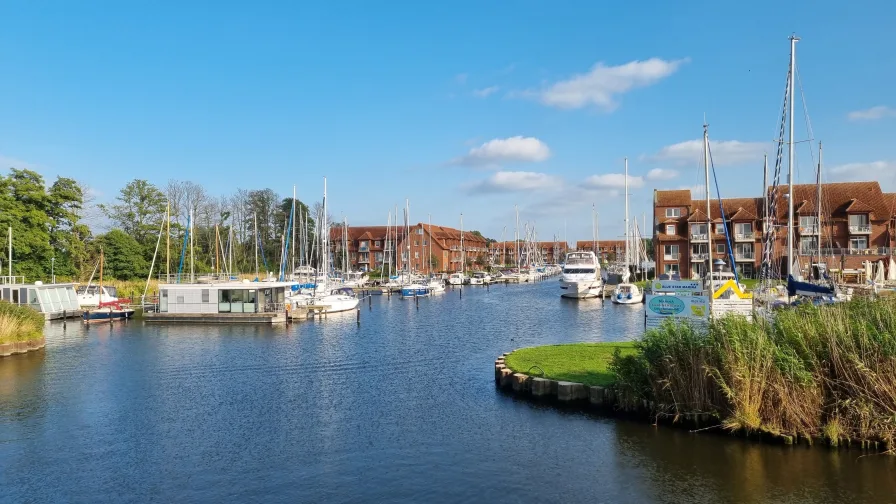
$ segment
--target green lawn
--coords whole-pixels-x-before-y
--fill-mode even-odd
[[[557,380],[577,382],[592,385],[606,386],[614,382],[614,375],[606,368],[614,352],[618,347],[623,355],[635,353],[633,342],[615,342],[613,343],[581,343],[543,346],[516,350],[505,358],[505,365],[513,371]],[[543,376],[538,368],[544,371]]]

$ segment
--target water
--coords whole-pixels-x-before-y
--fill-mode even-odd
[[[395,297],[374,297],[371,311],[365,302],[358,328],[354,312],[287,327],[185,326],[146,326],[136,321],[111,327],[51,324],[45,351],[0,360],[0,501],[159,502],[644,502],[891,502],[896,501],[896,463],[892,457],[756,444],[719,435],[701,434],[540,406],[494,390],[493,361],[498,354],[517,347],[556,342],[623,340],[640,335],[643,324],[641,307],[561,300],[555,280],[533,285],[465,289],[415,303]]]

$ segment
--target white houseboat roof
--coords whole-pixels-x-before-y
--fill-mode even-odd
[[[283,288],[290,288],[299,282],[282,282],[278,281],[274,282],[256,282],[247,280],[245,281],[232,281],[212,283],[185,283],[163,284],[158,285],[160,289],[207,289],[211,288],[224,289],[261,289],[282,287]]]

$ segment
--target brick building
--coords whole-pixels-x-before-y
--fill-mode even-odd
[[[533,249],[527,249],[527,244],[523,241],[519,241],[519,247],[524,253],[530,250],[539,254],[542,261],[546,264],[555,264],[563,262],[569,249],[568,244],[562,241],[544,241],[535,243]],[[489,256],[492,264],[496,266],[516,266],[517,256],[516,249],[517,245],[517,241],[507,241],[505,242],[494,242],[489,245]]]
[[[381,270],[389,256],[399,269],[403,268],[409,257],[411,269],[415,271],[427,271],[426,254],[430,253],[430,243],[432,241],[433,271],[453,272],[461,270],[461,232],[456,229],[432,225],[420,223],[411,227],[408,238],[404,228],[389,228],[385,226],[350,226],[346,228],[334,227],[330,230],[331,249],[336,264],[341,266],[344,248],[348,256],[348,262],[352,270],[363,271]],[[468,264],[468,269],[478,264],[486,265],[488,260],[486,239],[466,230],[463,234],[463,253]],[[387,246],[396,247],[395,251],[388,250]],[[387,242],[387,229],[390,235]]]
[[[658,273],[678,273],[684,278],[702,274],[709,260],[722,259],[730,269],[730,260],[726,244],[729,239],[738,271],[746,277],[757,277],[761,265],[765,216],[763,198],[728,198],[710,201],[711,227],[706,216],[706,200],[692,200],[690,190],[654,191],[654,245]],[[886,259],[893,251],[894,241],[893,230],[896,193],[883,193],[878,182],[823,183],[821,194],[821,221],[819,226],[817,204],[817,185],[794,185],[794,247],[803,275],[808,274],[812,261],[823,262],[832,270],[859,269],[864,261]],[[786,249],[788,206],[787,199],[788,187],[777,187],[775,215],[778,226],[775,238],[775,268],[786,271]]]
[[[598,252],[595,252],[601,262],[609,262],[616,261],[618,257],[620,260],[624,258],[625,250],[625,240],[602,240],[597,243]],[[581,240],[576,242],[576,249],[582,251],[594,251],[594,242],[591,240]]]

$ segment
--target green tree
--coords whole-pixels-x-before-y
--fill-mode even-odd
[[[104,277],[122,280],[129,280],[143,277],[148,274],[148,265],[143,256],[143,248],[134,237],[119,229],[114,229],[102,235],[98,236],[94,242],[95,253],[99,254],[101,248],[104,256]]]
[[[144,249],[140,252],[145,255],[147,248],[154,248],[156,238],[161,221],[165,218],[166,208],[166,197],[164,193],[148,181],[140,179],[135,179],[122,188],[119,195],[116,199],[118,203],[110,205],[100,205],[101,209],[114,225],[135,239]],[[153,250],[149,250],[150,255]]]
[[[48,212],[51,222],[49,231],[50,237],[50,244],[54,251],[55,263],[55,274],[65,276],[77,276],[86,266],[87,252],[86,243],[90,236],[89,228],[80,222],[84,201],[84,192],[82,186],[74,179],[59,177],[49,189],[48,194],[49,201]]]
[[[51,246],[50,231],[53,222],[48,213],[51,205],[43,179],[39,174],[31,170],[24,170],[12,168],[8,176],[0,178],[0,230],[5,237],[7,228],[11,227],[13,235],[13,274],[26,276],[28,280],[45,279],[50,268],[53,251]],[[7,273],[6,254],[0,254],[3,258],[3,272]]]

